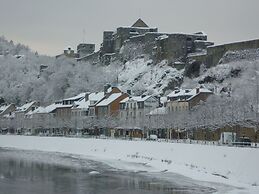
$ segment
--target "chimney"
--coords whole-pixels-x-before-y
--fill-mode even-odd
[[[127,90],[127,94],[130,95],[132,94],[131,90]]]
[[[85,101],[88,101],[89,99],[89,95],[91,94],[87,92],[85,95]]]
[[[146,97],[146,95],[144,94],[142,94],[141,97],[142,98]]]
[[[163,103],[161,101],[161,96],[159,95],[157,96],[158,102],[158,107],[163,107]]]
[[[197,87],[196,89],[196,93],[197,95],[200,91],[200,88]]]
[[[104,84],[104,94],[107,94],[108,89],[112,86],[110,84],[106,84],[105,86]]]

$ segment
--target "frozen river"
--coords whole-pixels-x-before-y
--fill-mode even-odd
[[[23,151],[7,149],[0,149],[0,193],[3,194],[47,194],[106,194],[161,194],[184,193],[211,193],[215,192],[215,189],[205,186],[201,186],[197,184],[190,179],[178,175],[170,174],[150,174],[143,172],[129,172],[115,169],[105,164],[90,160],[82,159],[69,155],[58,153],[53,153],[33,151]],[[170,182],[168,178],[170,175]]]

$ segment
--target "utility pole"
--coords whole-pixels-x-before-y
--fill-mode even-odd
[[[84,27],[83,32],[83,43],[86,43],[86,31]]]
[[[258,113],[259,109],[258,111],[259,106],[258,108],[259,94],[259,86],[258,77],[258,73],[256,61],[256,53],[255,55],[255,60],[254,58],[255,68],[256,84],[256,110],[255,108],[256,114],[255,113],[256,119],[256,134],[258,130]],[[257,134],[256,136],[256,144],[257,142]]]

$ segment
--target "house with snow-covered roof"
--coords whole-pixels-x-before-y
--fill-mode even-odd
[[[10,104],[8,105],[4,105],[0,106],[0,117],[3,117],[5,115],[11,115],[13,111],[14,112],[16,109],[16,108],[14,104]]]
[[[43,107],[44,106],[41,106],[32,111],[32,110],[27,113],[26,112],[26,117],[29,118],[35,118],[50,117],[54,117],[55,115],[55,110],[63,105],[59,103],[54,103],[52,104],[51,104],[47,106]]]
[[[104,92],[95,92],[93,93],[87,93],[84,98],[79,101],[75,102],[72,108],[72,116],[76,117],[79,116],[90,116],[90,107],[91,107],[95,106],[98,102],[102,100],[105,96]]]
[[[65,105],[72,105],[74,102],[82,100],[84,98],[86,98],[84,97],[90,93],[84,93],[86,92],[82,93],[81,93],[75,96],[68,98],[62,100],[62,104]]]
[[[152,110],[158,107],[159,107],[159,99],[153,96],[147,95],[142,95],[140,96],[130,96],[126,98],[120,102],[120,119],[126,123],[127,123],[128,127],[129,127],[130,124],[132,127],[136,127],[136,126],[140,127],[140,124],[144,117]]]
[[[98,118],[104,117],[107,116],[117,116],[119,113],[120,101],[128,97],[128,94],[126,93],[114,93],[108,96],[99,103],[96,106],[96,114]]]
[[[90,93],[84,92],[75,96],[63,99],[56,102],[51,107],[55,110],[52,110],[52,113],[55,115],[53,116],[61,119],[67,119],[71,118],[72,111],[71,110],[75,103],[79,102],[80,101],[86,97]]]
[[[119,112],[120,105],[120,101],[128,97],[128,94],[123,92],[117,87],[112,86],[110,87],[106,86],[105,88],[104,86],[104,91],[105,97],[95,105],[91,107],[94,108],[95,113],[93,114],[96,115],[98,119],[106,116],[118,116]],[[91,113],[92,116],[93,113]]]
[[[32,101],[32,102],[27,103],[21,106],[16,108],[15,114],[15,118],[24,118],[27,113],[31,111],[33,111],[40,106],[40,103],[36,101]]]
[[[172,92],[168,95],[167,94],[167,99],[166,106],[168,110],[168,113],[173,112],[190,110],[191,109],[202,101],[206,101],[206,100],[209,96],[213,94],[213,92],[203,87],[196,87],[198,88],[190,89],[177,89]]]

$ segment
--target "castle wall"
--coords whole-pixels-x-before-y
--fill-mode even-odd
[[[101,49],[103,54],[106,53],[113,53],[114,51],[114,46],[113,33],[115,32],[111,31],[104,31],[103,36],[103,40],[102,47]]]
[[[165,33],[146,33],[144,39],[145,46],[144,48],[144,52],[147,54],[152,54],[154,52],[154,48],[157,47],[156,39],[160,36],[164,34]]]
[[[200,41],[205,41],[207,40],[207,36],[202,34],[170,34],[166,35],[169,37],[165,38],[162,38],[157,41],[157,46],[158,52],[157,50],[158,59],[160,60],[164,59],[168,59],[170,64],[171,63],[175,61],[180,60],[186,61],[185,60],[185,59],[188,53],[194,52],[197,48],[197,44],[195,44],[195,41],[199,40]]]
[[[90,62],[88,63],[95,65],[93,64],[97,64],[100,60],[99,59],[99,53],[101,52],[95,52],[91,54],[83,57],[82,58],[78,58],[77,61],[85,61]]]
[[[95,44],[89,44],[81,43],[83,44],[79,44],[77,47],[77,49],[78,57],[81,58],[90,54],[94,53],[95,49]]]
[[[126,27],[121,27],[116,29],[118,30],[114,36],[114,50],[115,52],[119,52],[120,49],[124,43],[124,41],[129,39],[130,37],[135,36],[141,35],[146,33],[149,32],[157,32],[157,28],[144,28]]]
[[[207,67],[211,67],[217,65],[226,52],[229,51],[241,50],[248,49],[255,49],[259,48],[259,39],[254,40],[246,41],[245,41],[233,43],[216,46],[208,47],[207,52],[206,60],[204,61]]]

